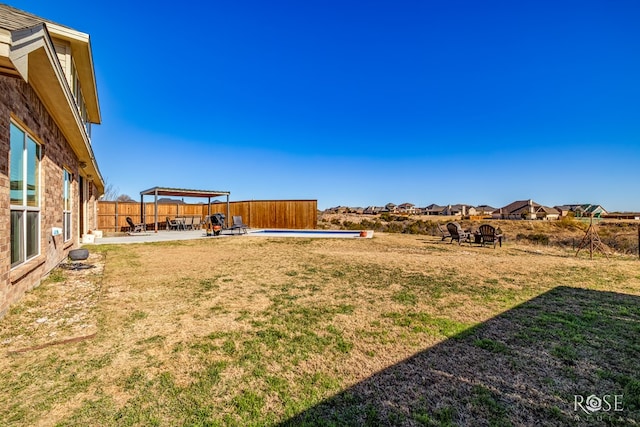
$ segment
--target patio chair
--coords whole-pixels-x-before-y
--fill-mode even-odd
[[[180,226],[179,222],[178,221],[174,219],[172,220],[168,217],[166,217],[167,229],[170,230],[178,230]]]
[[[442,238],[441,241],[443,241],[446,239],[451,237],[451,235],[446,228],[442,228],[444,227],[440,224],[437,224],[438,229],[441,234],[442,234]]]
[[[184,218],[185,222],[184,223],[184,228],[187,229],[193,229],[193,217],[192,217],[189,216]]]
[[[143,232],[144,230],[144,224],[140,223],[137,224],[133,222],[132,218],[130,217],[126,217],[126,220],[130,228],[128,233],[134,233]]]
[[[247,225],[243,223],[242,216],[233,216],[233,225],[229,228],[232,230],[236,230],[236,229],[240,232],[237,234],[244,232],[246,235],[248,226]]]
[[[482,246],[486,243],[490,244],[493,243],[494,250],[498,242],[501,248],[502,245],[503,234],[497,232],[495,227],[487,224],[484,224],[479,227],[479,233],[481,234]]]
[[[462,229],[459,223],[455,222],[449,222],[446,226],[451,238],[452,243],[455,239],[460,246],[462,241],[469,241],[470,233]]]
[[[192,228],[196,230],[199,230],[201,227],[201,217],[197,216],[193,218],[193,223]]]

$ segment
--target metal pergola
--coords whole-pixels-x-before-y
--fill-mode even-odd
[[[158,196],[174,196],[183,197],[206,198],[208,199],[207,209],[208,215],[211,215],[211,200],[213,197],[226,196],[226,217],[229,218],[230,210],[229,198],[230,192],[228,191],[218,191],[200,190],[160,187],[154,187],[140,192],[141,215],[142,223],[146,225],[146,214],[144,204],[144,195],[154,195],[154,229],[157,234],[158,230]]]

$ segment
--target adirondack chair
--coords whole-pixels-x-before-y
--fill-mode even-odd
[[[449,233],[451,237],[451,241],[452,243],[455,239],[459,245],[464,241],[469,242],[470,233],[462,229],[459,223],[455,222],[449,222],[446,226]]]
[[[493,244],[494,250],[498,242],[501,248],[503,235],[497,232],[495,227],[487,224],[484,224],[479,227],[479,233],[481,234],[482,244],[484,247],[485,243],[489,244]]]
[[[438,229],[442,236],[441,241],[443,241],[446,239],[451,237],[451,235],[446,228],[442,228],[444,227],[440,224],[437,224]]]

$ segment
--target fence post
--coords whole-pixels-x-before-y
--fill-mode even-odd
[[[114,232],[118,232],[118,202],[116,199],[115,204],[115,219]]]

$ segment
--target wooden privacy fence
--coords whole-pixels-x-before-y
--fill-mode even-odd
[[[229,202],[229,216],[226,220],[228,226],[232,225],[232,216],[241,215],[244,223],[253,228],[313,229],[317,228],[317,200],[275,200],[273,201],[247,201]],[[117,232],[128,231],[129,227],[125,217],[130,216],[135,223],[141,222],[141,203],[135,202],[98,201],[98,229],[107,232]],[[166,229],[166,218],[193,216],[204,218],[208,212],[207,204],[158,203],[158,229]],[[144,204],[146,224],[147,230],[153,230],[154,226],[155,204],[153,202]],[[211,214],[221,212],[226,216],[227,203],[211,203]]]

